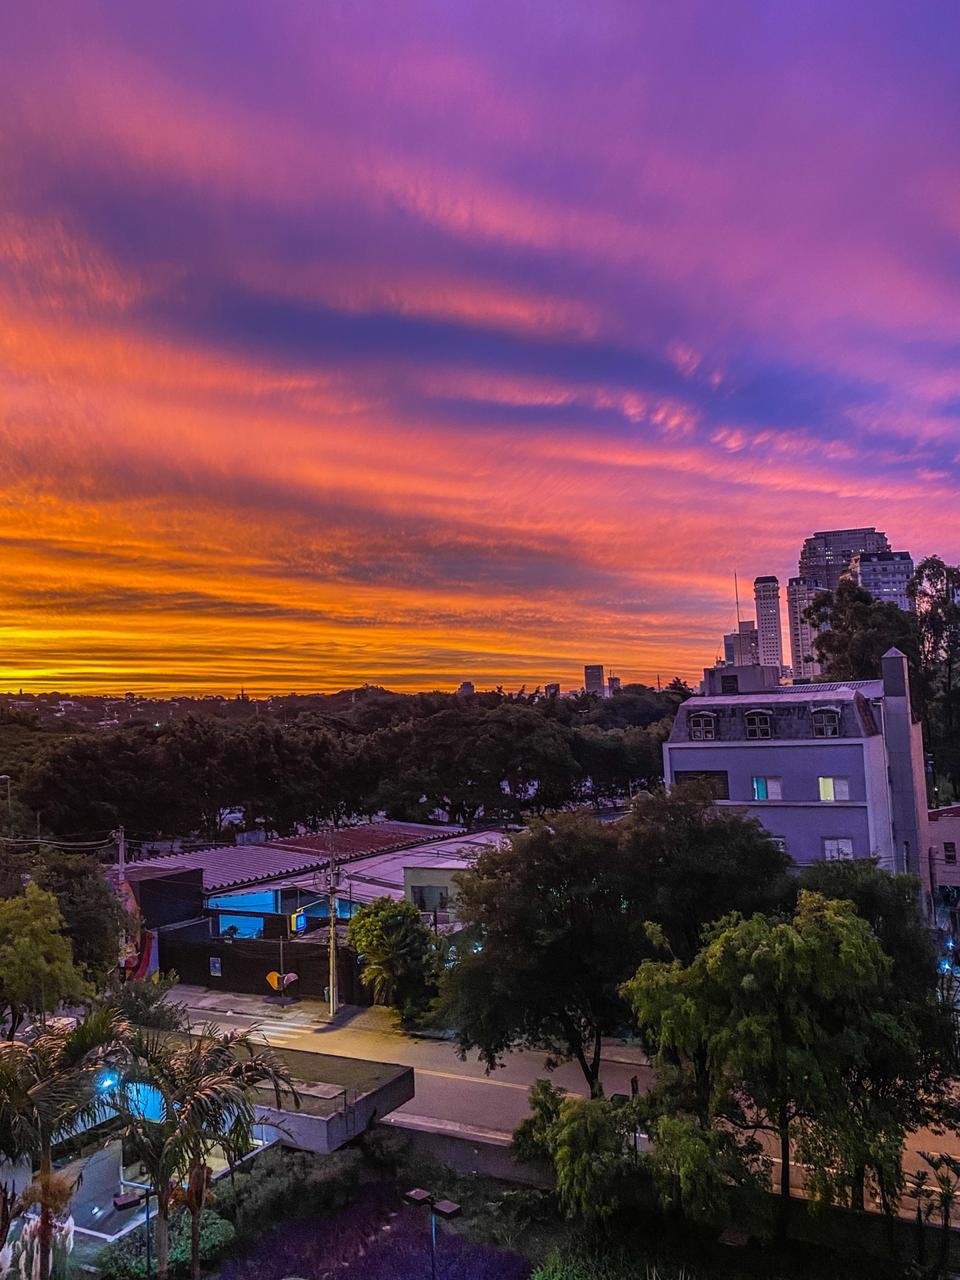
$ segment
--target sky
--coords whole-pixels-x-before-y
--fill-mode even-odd
[[[166,0],[161,4],[32,1],[7,8],[0,52],[0,689],[183,693],[329,690],[370,682],[401,689],[581,682],[583,662],[602,662],[626,681],[697,675],[734,621],[732,575],[794,574],[801,540],[816,529],[876,524],[898,549],[960,559],[960,61],[960,8],[950,2],[702,0],[436,0]]]

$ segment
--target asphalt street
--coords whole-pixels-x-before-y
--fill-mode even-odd
[[[336,1025],[319,1023],[296,1005],[282,1012],[261,1014],[246,1008],[227,1013],[223,1008],[211,1009],[206,1000],[198,1004],[196,990],[190,987],[174,994],[187,1003],[193,1022],[213,1021],[225,1029],[256,1026],[269,1043],[282,1047],[412,1066],[415,1071],[415,1097],[397,1112],[442,1131],[473,1131],[507,1137],[528,1113],[527,1096],[530,1085],[545,1076],[572,1094],[585,1095],[588,1088],[577,1064],[564,1064],[551,1073],[545,1069],[543,1054],[527,1051],[506,1055],[503,1066],[490,1073],[475,1058],[462,1061],[449,1041],[413,1038],[396,1032],[343,1022]],[[636,1049],[611,1047],[604,1056],[600,1073],[606,1094],[631,1092],[631,1077],[638,1076],[641,1090],[648,1088],[653,1076]],[[244,998],[222,998],[221,1004],[239,1003]]]

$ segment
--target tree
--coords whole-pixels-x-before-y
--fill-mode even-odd
[[[89,981],[101,988],[109,975],[116,971],[119,959],[121,934],[127,919],[126,913],[107,882],[100,865],[95,858],[62,851],[47,846],[42,852],[39,865],[35,871],[35,878],[40,887],[55,895],[64,923],[64,930],[72,944],[74,961]]]
[[[371,987],[375,1000],[399,1009],[410,1011],[425,1004],[435,986],[435,953],[434,940],[413,903],[382,897],[362,906],[351,919],[348,928],[348,942],[360,958],[362,980]]]
[[[204,1026],[184,1043],[158,1032],[142,1032],[131,1037],[132,1064],[120,1077],[110,1099],[124,1122],[125,1138],[136,1158],[143,1162],[158,1203],[155,1228],[158,1280],[167,1280],[170,1216],[175,1205],[182,1202],[191,1216],[191,1278],[198,1280],[200,1273],[200,1236],[203,1211],[208,1199],[212,1173],[207,1160],[212,1150],[219,1149],[231,1165],[249,1148],[257,1090],[268,1089],[279,1109],[287,1099],[297,1106],[300,1100],[286,1070],[269,1050],[256,1047],[249,1033],[222,1033],[214,1026]]]
[[[620,1190],[631,1160],[616,1110],[610,1102],[603,1098],[567,1099],[561,1104],[552,1139],[558,1198],[565,1213],[592,1229],[599,1229],[606,1225],[620,1204]]]
[[[12,1039],[26,1011],[53,1012],[65,999],[80,999],[90,992],[73,962],[71,943],[64,931],[64,921],[53,895],[30,882],[22,895],[0,901],[0,1006],[9,1021],[9,1034]]]
[[[870,593],[848,578],[843,578],[834,592],[826,591],[817,594],[804,615],[817,631],[813,644],[816,656],[825,677],[831,680],[849,680],[878,678],[881,673],[881,657],[893,646],[906,654],[914,671],[918,662],[918,630],[915,616],[902,610],[892,602],[875,600]]]
[[[599,1095],[601,1037],[614,1031],[627,1014],[617,990],[645,947],[640,893],[644,886],[622,848],[617,829],[584,814],[557,814],[548,821],[535,821],[509,844],[483,851],[474,868],[458,875],[458,912],[474,945],[463,947],[457,963],[444,974],[441,984],[441,1010],[456,1033],[461,1055],[475,1048],[490,1070],[507,1051],[520,1047],[546,1050],[548,1067],[561,1060],[576,1059],[593,1096]]]
[[[947,565],[938,557],[928,557],[917,565],[908,589],[916,615],[919,638],[917,683],[919,688],[918,708],[923,718],[925,735],[937,769],[949,778],[954,796],[960,795],[960,567]]]
[[[519,1162],[533,1164],[554,1160],[554,1134],[562,1105],[566,1098],[566,1091],[541,1078],[530,1087],[528,1098],[531,1114],[520,1122],[513,1134],[512,1145],[513,1154]]]
[[[891,965],[868,924],[857,915],[851,903],[833,901],[803,889],[791,920],[780,920],[757,914],[747,919],[733,914],[705,930],[703,946],[690,965],[646,961],[624,989],[660,1060],[701,1069],[694,1086],[701,1122],[712,1123],[718,1116],[749,1131],[769,1131],[777,1137],[780,1151],[781,1226],[785,1231],[791,1188],[791,1137],[799,1120],[835,1113],[847,1104],[843,1083],[862,1049],[865,1022]]]
[[[721,1226],[730,1220],[736,1193],[758,1194],[769,1175],[769,1161],[763,1158],[759,1144],[738,1139],[730,1129],[721,1127],[703,1127],[691,1114],[660,1114],[653,1126],[650,1165],[661,1208],[667,1213],[674,1212],[688,1222]]]
[[[55,1212],[62,1203],[63,1187],[53,1169],[52,1148],[58,1134],[102,1118],[103,1100],[98,1084],[104,1063],[122,1054],[127,1028],[111,1009],[103,1007],[91,1013],[71,1031],[47,1031],[29,1045],[15,1040],[0,1045],[0,1153],[15,1162],[29,1158],[37,1172],[31,1188],[23,1196],[23,1207],[39,1203],[38,1271],[40,1280],[48,1278]]]
[[[684,963],[691,962],[699,947],[703,927],[734,910],[746,915],[775,908],[787,892],[790,858],[755,821],[731,810],[717,807],[708,793],[694,786],[681,785],[666,795],[662,791],[638,797],[621,833],[632,872],[644,887],[647,918],[661,926],[673,955]]]
[[[164,975],[154,975],[153,979],[129,980],[113,990],[108,998],[111,1005],[133,1027],[157,1030],[185,1030],[189,1020],[186,1004],[168,999],[169,993],[179,982],[179,977],[175,971]]]
[[[950,1009],[937,995],[937,952],[919,909],[919,885],[915,877],[888,874],[869,860],[817,864],[804,872],[804,885],[830,898],[849,901],[873,930],[891,966],[872,997],[868,1017],[861,1018],[861,1050],[847,1062],[843,1106],[802,1124],[800,1152],[811,1168],[810,1187],[820,1199],[844,1202],[863,1210],[866,1178],[872,1177],[882,1204],[893,1211],[903,1182],[901,1158],[906,1133],[943,1123],[957,1064],[956,1033]]]

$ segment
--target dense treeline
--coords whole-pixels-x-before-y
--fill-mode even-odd
[[[357,690],[330,700],[285,698],[238,722],[194,714],[159,725],[140,725],[49,740],[40,751],[24,751],[20,724],[16,730],[20,758],[8,768],[14,778],[13,822],[20,830],[40,829],[59,836],[105,832],[121,823],[135,836],[184,835],[219,836],[226,811],[242,811],[242,824],[280,834],[385,811],[390,817],[414,820],[437,816],[464,823],[510,821],[577,803],[609,804],[657,782],[662,774],[661,749],[677,705],[690,691],[677,680],[661,693],[637,684],[608,699],[493,693],[465,696],[442,694],[396,695],[380,689]],[[5,769],[0,733],[0,773]]]

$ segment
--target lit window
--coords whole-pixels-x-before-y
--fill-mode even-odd
[[[944,842],[943,848],[944,852],[944,864],[955,865],[957,861],[956,842]]]
[[[844,837],[839,838],[824,838],[823,843],[824,858],[829,861],[838,860],[848,860],[854,857],[853,839]]]
[[[782,800],[782,779],[778,777],[768,777],[754,776],[752,779],[753,799],[758,801],[769,800]]]
[[[823,802],[845,801],[850,799],[849,786],[849,780],[844,777],[836,777],[822,776],[818,778],[819,790],[819,799]]]
[[[839,736],[839,713],[833,709],[819,709],[812,712],[813,733],[814,737],[826,738]]]
[[[746,714],[745,720],[746,724],[746,735],[748,739],[766,739],[771,737],[771,718],[769,714],[762,712],[751,712]]]
[[[701,714],[690,715],[688,723],[690,739],[696,741],[716,740],[715,721],[713,716]]]

